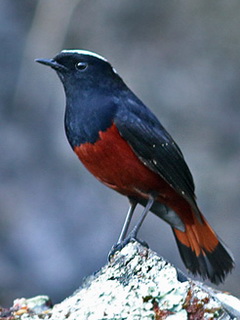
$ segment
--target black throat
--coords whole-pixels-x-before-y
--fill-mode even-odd
[[[99,131],[106,131],[112,125],[115,113],[117,109],[117,105],[113,95],[109,95],[92,90],[85,90],[75,91],[75,94],[66,92],[66,100],[65,123],[65,129],[68,140],[72,148],[80,145],[86,143],[95,143],[99,138]]]

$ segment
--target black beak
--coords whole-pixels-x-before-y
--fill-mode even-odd
[[[42,64],[49,66],[58,71],[61,71],[66,70],[68,69],[64,66],[60,64],[53,59],[36,59],[35,61]]]

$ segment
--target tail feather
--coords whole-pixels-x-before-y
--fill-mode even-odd
[[[202,223],[193,215],[194,223],[185,225],[185,232],[181,231],[175,228],[173,230],[181,256],[187,269],[194,274],[198,274],[204,279],[208,278],[212,282],[216,284],[223,282],[227,274],[231,271],[234,266],[234,262],[231,254],[207,222],[202,215]]]

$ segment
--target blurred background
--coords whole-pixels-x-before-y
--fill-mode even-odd
[[[87,172],[71,150],[65,136],[63,124],[65,100],[62,86],[54,71],[34,62],[34,58],[50,58],[64,48],[80,48],[95,51],[108,59],[132,90],[152,109],[180,146],[194,176],[199,206],[215,230],[231,249],[236,259],[236,268],[220,288],[240,296],[240,246],[239,242],[240,214],[240,139],[239,129],[240,115],[240,1],[224,1],[187,1],[103,0],[99,1],[87,0],[0,0],[1,71],[0,76],[0,239],[0,305],[10,306],[13,299],[23,296],[28,297],[40,294],[48,294],[56,304],[79,287],[83,278],[96,271],[106,263],[109,250],[117,240],[128,206],[126,199],[102,185]],[[151,213],[142,227],[140,237],[148,242],[149,246],[185,272],[170,227]]]

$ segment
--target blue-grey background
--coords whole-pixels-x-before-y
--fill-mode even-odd
[[[29,297],[39,294],[49,294],[56,303],[73,292],[81,283],[84,277],[99,269],[106,262],[107,254],[119,234],[128,204],[126,199],[103,186],[86,171],[71,150],[66,140],[63,125],[64,107],[65,103],[62,85],[53,71],[34,62],[34,58],[51,58],[63,48],[81,48],[95,51],[104,56],[110,61],[131,88],[156,114],[180,146],[191,169],[195,180],[199,206],[213,227],[231,249],[236,259],[236,268],[221,287],[239,296],[240,264],[239,245],[240,213],[240,41],[240,4],[239,0],[197,1],[94,0],[0,0],[0,67],[0,151],[0,304],[7,306],[17,297]],[[151,213],[144,224],[140,237],[148,242],[151,247],[184,271],[170,227]]]

